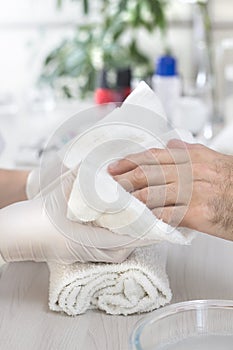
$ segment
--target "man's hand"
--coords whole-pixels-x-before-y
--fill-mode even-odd
[[[168,149],[153,149],[140,153],[131,155],[109,166],[109,172],[125,189],[132,192],[132,194],[147,205],[157,217],[174,226],[183,226],[233,241],[233,157],[216,152],[200,144],[190,144],[177,140],[173,140],[168,143]]]

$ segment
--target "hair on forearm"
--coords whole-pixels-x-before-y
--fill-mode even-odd
[[[224,236],[227,235],[227,238],[233,240],[233,161],[226,161],[220,160],[215,162],[217,175],[218,173],[220,177],[220,182],[219,189],[213,197],[209,200],[208,204],[212,214],[211,223],[217,226]]]

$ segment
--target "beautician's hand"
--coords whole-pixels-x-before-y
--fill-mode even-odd
[[[30,171],[24,170],[14,170],[0,169],[0,208],[2,208],[6,206],[19,201],[23,201],[27,199],[26,192],[26,185],[29,172]]]
[[[233,157],[219,153],[199,144],[190,144],[177,140],[173,140],[168,143],[168,148],[164,150],[158,149],[152,149],[141,153],[130,155],[124,159],[109,167],[109,171],[120,184],[127,190],[132,191],[134,196],[145,203],[153,212],[156,216],[173,225],[183,226],[233,241]]]
[[[105,229],[85,225],[70,221],[66,218],[67,206],[67,200],[76,176],[76,171],[67,171],[63,176],[52,183],[50,192],[49,187],[35,199],[13,204],[0,210],[0,253],[5,261],[21,261],[25,260],[40,261],[54,261],[62,263],[72,263],[76,261],[92,261],[121,262],[130,254],[134,247],[151,243],[148,241],[133,240],[132,237],[115,234]]]

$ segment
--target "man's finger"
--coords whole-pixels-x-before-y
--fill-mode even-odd
[[[177,139],[173,139],[171,140],[167,143],[167,147],[169,148],[184,149],[188,148],[193,145],[191,144],[190,144],[181,140]]]
[[[141,165],[147,165],[170,164],[176,164],[187,163],[190,159],[189,153],[182,149],[165,149],[151,148],[151,149],[138,153],[129,155],[123,159],[109,165],[108,169],[111,175],[119,175],[132,170]]]
[[[175,182],[178,182],[179,178],[179,171],[176,165],[166,165],[162,166],[158,165],[141,165],[135,169],[123,174],[115,176],[114,179],[124,187],[128,191],[132,191],[139,190],[146,187],[151,186],[162,185]]]
[[[146,204],[149,209],[152,209],[160,207],[171,206],[175,205],[179,206],[182,205],[186,205],[190,202],[191,198],[191,191],[182,189],[183,190],[179,190],[179,184],[175,183],[159,186],[152,186],[144,188],[141,190],[136,191],[132,193],[134,196],[145,204]]]

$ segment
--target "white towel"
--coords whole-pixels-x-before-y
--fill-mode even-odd
[[[72,316],[84,313],[87,309],[99,309],[104,311],[109,314],[118,315],[127,315],[131,314],[151,311],[170,302],[171,298],[171,293],[167,276],[165,270],[165,263],[166,255],[160,245],[146,247],[136,249],[125,262],[118,264],[92,263],[76,263],[71,265],[49,264],[50,272],[50,284],[49,305],[51,310],[58,311],[62,311]]]
[[[153,91],[143,82],[142,82],[120,108],[115,109],[109,115],[72,141],[63,153],[63,163],[71,169],[80,164],[77,177],[73,185],[68,204],[67,216],[70,220],[82,222],[91,222],[96,225],[107,228],[118,234],[125,234],[135,237],[160,241],[166,240],[175,243],[188,244],[194,236],[187,231],[179,231],[157,219],[146,205],[127,192],[112,178],[107,171],[108,164],[131,153],[135,153],[153,147],[164,148],[168,140],[174,137],[182,138],[187,141],[192,140],[190,133],[181,133],[177,130],[169,132],[167,121],[160,103]]]
[[[208,146],[217,151],[228,154],[233,155],[233,145],[232,141],[233,137],[233,123],[231,123],[224,128],[210,143],[210,145]]]

